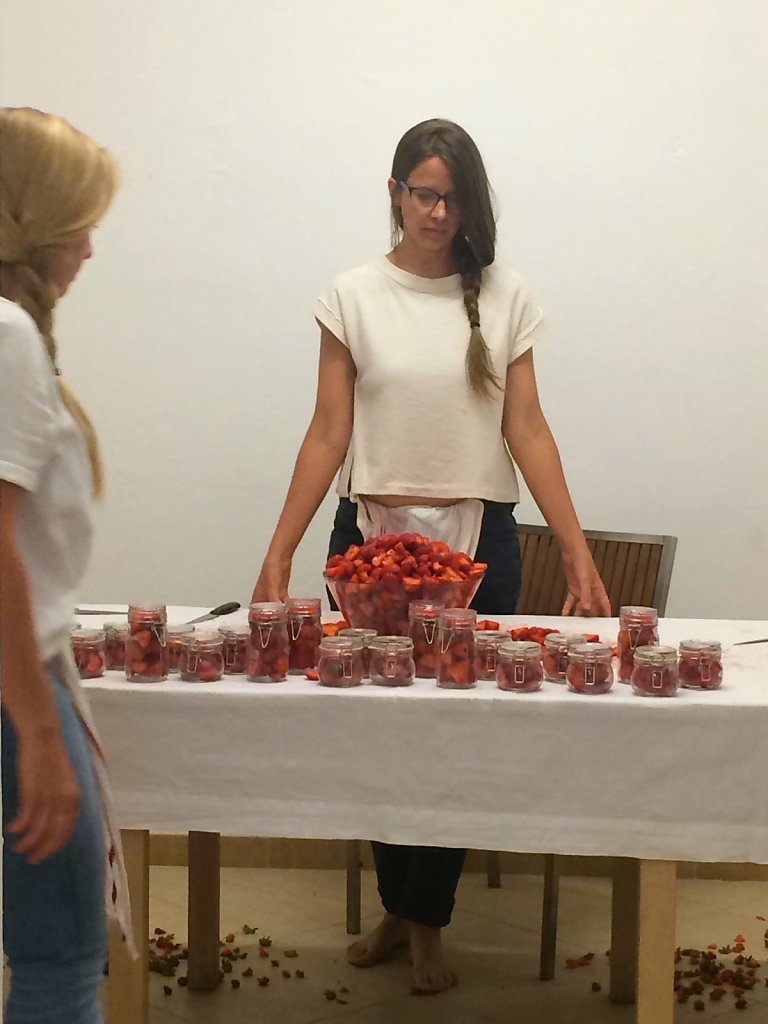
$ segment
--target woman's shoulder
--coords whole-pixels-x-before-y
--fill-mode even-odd
[[[16,362],[23,361],[27,364],[33,363],[50,370],[49,360],[39,331],[31,316],[18,304],[0,296],[0,354],[6,359]]]
[[[383,277],[378,260],[372,260],[338,273],[331,281],[331,289],[343,292],[353,292],[363,289],[368,289],[371,285],[380,283]]]
[[[528,290],[528,283],[522,274],[510,266],[499,262],[494,262],[483,269],[483,286],[501,292],[512,294]]]

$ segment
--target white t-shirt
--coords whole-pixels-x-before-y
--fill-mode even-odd
[[[67,645],[76,598],[75,593],[87,565],[92,541],[92,477],[86,445],[80,430],[62,401],[50,359],[34,322],[18,305],[0,297],[0,478],[24,488],[18,510],[17,533],[21,555],[30,580],[35,624],[43,658],[47,660]]]
[[[315,301],[314,317],[349,348],[357,370],[354,399],[354,425],[350,447],[339,476],[338,493],[343,496],[391,494],[444,498],[478,498],[503,502],[519,501],[519,490],[514,466],[502,433],[503,391],[495,391],[491,399],[475,395],[467,380],[465,364],[470,332],[459,274],[437,279],[422,278],[399,268],[385,256],[337,277],[327,295]],[[498,380],[504,385],[508,365],[533,346],[543,316],[518,273],[495,264],[484,269],[479,301],[481,327]]]

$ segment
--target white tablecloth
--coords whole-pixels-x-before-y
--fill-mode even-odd
[[[626,856],[650,859],[768,863],[768,802],[763,776],[768,738],[768,644],[733,648],[733,641],[768,635],[768,622],[666,620],[661,623],[661,642],[674,644],[689,637],[720,639],[724,645],[724,686],[712,694],[683,691],[674,699],[639,698],[621,683],[607,696],[584,697],[552,683],[535,695],[502,694],[491,681],[465,692],[439,690],[430,680],[396,691],[367,684],[351,690],[326,689],[297,676],[273,685],[251,684],[238,677],[211,684],[130,684],[115,672],[87,686],[110,763],[123,827],[169,832],[199,829],[238,835],[376,839],[392,842],[567,854]],[[581,629],[615,639],[617,620],[580,620]],[[202,609],[172,609],[171,618],[181,622]],[[538,617],[529,624],[563,626],[560,618]],[[524,624],[523,617],[504,617],[504,626]],[[215,624],[245,619],[242,611]]]

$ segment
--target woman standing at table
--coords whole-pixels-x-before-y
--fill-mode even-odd
[[[561,547],[569,593],[563,613],[610,614],[609,604],[573,508],[554,441],[539,404],[532,352],[543,319],[520,275],[494,263],[496,232],[487,175],[475,143],[460,126],[445,120],[429,120],[409,129],[397,146],[388,185],[391,206],[393,246],[389,254],[339,276],[313,310],[322,332],[316,410],[301,448],[285,503],[254,591],[254,600],[282,600],[286,597],[293,554],[337,471],[340,500],[328,552],[333,555],[378,533],[418,531],[488,563],[488,571],[472,605],[486,614],[513,614],[520,586],[520,554],[513,511],[519,495],[513,458]],[[366,967],[384,958],[396,945],[411,943],[414,992],[440,992],[453,982],[441,952],[441,928],[449,923],[465,851],[372,844],[385,916],[377,929],[349,948],[349,962]]]
[[[33,110],[0,108],[0,680],[2,696],[3,894],[4,945],[13,976],[6,1012],[6,1024],[96,1024],[102,1020],[98,997],[107,947],[105,898],[130,937],[130,917],[116,829],[112,825],[104,763],[68,646],[75,592],[85,567],[91,543],[91,502],[102,486],[97,442],[88,418],[59,374],[53,310],[91,254],[91,232],[109,208],[118,183],[117,169],[109,154],[62,119]]]

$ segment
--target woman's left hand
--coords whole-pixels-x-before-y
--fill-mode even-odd
[[[610,602],[589,550],[586,546],[574,555],[563,552],[562,560],[569,591],[562,611],[562,615],[573,615],[598,617],[611,615]]]

